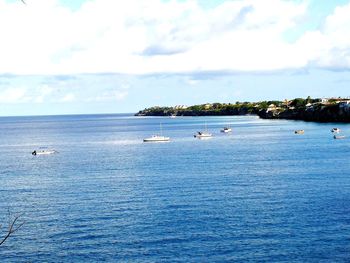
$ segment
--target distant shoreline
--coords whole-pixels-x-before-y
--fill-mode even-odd
[[[297,98],[292,100],[278,101],[246,102],[237,102],[233,104],[229,103],[217,103],[188,106],[183,105],[172,107],[162,107],[156,106],[142,110],[135,114],[135,116],[219,116],[231,116],[256,115],[263,119],[285,119],[318,122],[337,122],[350,123],[350,99],[346,98],[312,99],[309,96],[307,99]]]

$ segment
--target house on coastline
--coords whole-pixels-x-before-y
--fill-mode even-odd
[[[182,105],[176,105],[174,108],[174,109],[179,110],[183,110],[188,108],[188,106]]]
[[[207,110],[211,108],[212,108],[212,104],[207,103],[207,104],[204,105],[204,109]]]
[[[270,104],[266,110],[266,112],[275,111],[277,108],[275,104]]]

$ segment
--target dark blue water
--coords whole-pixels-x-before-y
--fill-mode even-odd
[[[262,120],[255,117],[142,118],[129,115],[90,115],[85,116],[25,117],[0,118],[0,216],[3,234],[7,223],[8,209],[12,215],[23,213],[24,226],[0,247],[0,262],[91,262],[112,261],[155,262],[164,261],[197,262],[251,261],[280,262],[350,262],[350,139],[334,140],[330,132],[333,126],[343,129],[345,134],[350,135],[350,124],[323,124],[276,120]],[[172,137],[169,143],[143,143],[142,139],[158,132],[160,121],[163,127],[163,134]],[[193,134],[204,127],[205,121],[215,138],[203,141],[193,138]],[[59,153],[47,156],[32,156],[30,152],[42,146],[56,149]],[[233,130],[232,135],[220,134],[219,129],[230,123]],[[305,129],[305,135],[294,135],[294,129]]]

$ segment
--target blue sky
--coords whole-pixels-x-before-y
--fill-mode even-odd
[[[153,105],[186,105],[215,102],[253,101],[311,96],[315,97],[350,96],[349,88],[350,80],[350,1],[309,0],[305,1],[269,0],[197,1],[151,0],[147,1],[139,0],[122,1],[108,0],[27,0],[25,6],[19,1],[0,0],[0,30],[2,37],[0,48],[0,116],[23,115],[72,114],[134,112]]]

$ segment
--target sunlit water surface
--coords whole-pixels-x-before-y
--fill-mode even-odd
[[[262,120],[254,116],[232,117],[208,117],[150,118],[127,115],[87,115],[82,116],[27,117],[0,118],[0,216],[3,234],[7,224],[8,210],[13,215],[23,213],[21,220],[25,222],[24,226],[0,247],[0,262],[59,262],[142,261],[221,262],[225,261],[308,262],[350,261],[350,139],[334,140],[330,131],[334,126],[342,129],[350,137],[350,124],[324,124],[277,120]],[[142,139],[158,132],[162,122],[163,135],[172,137],[169,143],[143,143]],[[195,132],[204,129],[205,123],[215,137],[208,140],[199,140],[192,137]],[[45,156],[32,156],[30,152],[43,146],[58,150],[57,154]],[[229,123],[234,131],[230,134],[221,134],[220,129]],[[294,135],[295,129],[305,129],[305,135]]]

